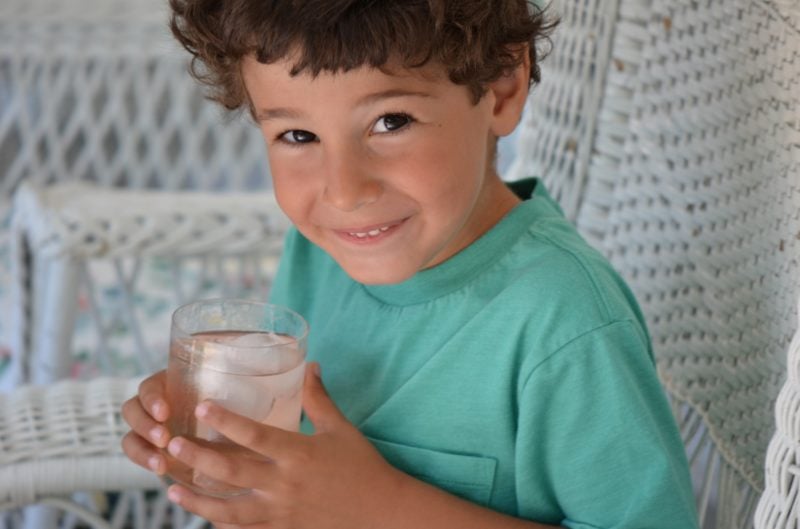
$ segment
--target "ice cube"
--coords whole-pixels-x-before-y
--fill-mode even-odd
[[[222,372],[243,375],[264,375],[280,373],[292,368],[302,361],[302,353],[296,341],[292,337],[270,333],[251,333],[234,337],[228,336],[222,338],[218,337],[213,341],[202,342],[203,352],[202,362],[204,367]]]
[[[235,412],[263,422],[269,414],[276,398],[285,398],[294,394],[302,384],[302,370],[295,370],[303,364],[302,352],[293,338],[273,333],[249,333],[236,336],[218,336],[212,341],[201,342],[203,349],[200,365],[196,366],[195,385],[198,390],[199,400],[209,399]]]
[[[211,400],[234,412],[251,418],[258,421],[263,421],[269,414],[273,406],[275,397],[272,392],[264,388],[258,377],[244,377],[222,373],[213,369],[205,369],[201,367],[196,371],[196,386],[198,393],[198,402],[204,400]]]
[[[252,333],[242,335],[225,342],[227,361],[231,369],[244,369],[250,371],[256,371],[262,374],[275,374],[287,371],[298,365],[302,360],[302,356],[296,340],[289,336],[272,333]]]
[[[295,342],[295,339],[289,336],[268,332],[261,332],[259,333],[253,333],[243,334],[226,341],[226,345],[234,347],[269,347],[279,345],[287,345]]]

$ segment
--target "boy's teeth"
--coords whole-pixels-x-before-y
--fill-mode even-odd
[[[368,232],[350,232],[350,235],[354,236],[361,239],[368,237],[374,237],[379,235],[384,232],[388,231],[389,227],[385,226],[378,229],[371,230]]]

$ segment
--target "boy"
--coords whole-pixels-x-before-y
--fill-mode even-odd
[[[205,402],[195,411],[200,419],[229,438],[263,455],[265,460],[236,459],[169,436],[162,424],[168,415],[161,373],[149,378],[122,411],[133,430],[122,443],[130,459],[161,474],[166,467],[159,447],[210,477],[254,490],[250,494],[225,500],[201,496],[177,484],[168,489],[174,502],[216,523],[216,527],[381,528],[695,528],[696,522],[684,450],[655,373],[646,326],[631,293],[603,258],[585,244],[535,179],[506,186],[493,168],[497,138],[512,132],[519,120],[531,82],[539,81],[536,43],[549,29],[542,12],[523,0],[274,1],[254,0],[172,0],[174,33],[205,67],[195,75],[215,88],[215,98],[228,108],[248,107],[267,140],[276,198],[297,229],[290,231],[270,299],[304,314],[311,326],[308,375],[305,382],[303,435],[257,424]]]

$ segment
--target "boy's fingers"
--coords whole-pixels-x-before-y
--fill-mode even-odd
[[[165,426],[152,418],[146,411],[137,397],[133,397],[124,403],[121,410],[122,417],[135,433],[160,448],[165,448],[169,440],[169,433]]]
[[[304,386],[303,401],[303,407],[305,412],[317,431],[329,431],[334,429],[343,422],[348,422],[346,418],[341,412],[330,397],[322,382],[321,377],[320,367],[318,363],[309,363],[306,370]]]
[[[181,485],[177,484],[170,486],[167,492],[169,499],[186,510],[214,523],[214,527],[218,529],[226,528],[239,529],[245,526],[249,527],[260,522],[264,522],[270,514],[265,511],[265,506],[250,494],[223,499],[196,493]]]
[[[160,475],[166,473],[166,461],[163,455],[149,443],[134,432],[130,432],[123,437],[121,444],[123,451],[128,458],[136,464]]]
[[[209,401],[203,401],[196,409],[197,418],[235,443],[272,459],[278,459],[295,445],[298,434],[275,427],[263,424],[230,411]]]
[[[166,391],[165,387],[166,377],[166,371],[162,370],[144,380],[139,386],[138,397],[141,401],[144,408],[154,419],[160,422],[165,422],[169,415],[168,406],[165,399]]]
[[[258,454],[247,454],[240,451],[220,451],[219,447],[203,447],[184,438],[178,437],[171,441],[168,447],[169,454],[176,459],[190,466],[193,470],[214,480],[245,489],[263,488],[265,483],[275,482],[277,478],[274,464]]]

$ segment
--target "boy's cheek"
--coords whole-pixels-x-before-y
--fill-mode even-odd
[[[272,182],[275,195],[277,201],[282,210],[289,216],[292,221],[296,220],[291,216],[297,212],[299,205],[310,199],[316,191],[317,184],[314,179],[309,177],[310,172],[306,169],[291,166],[290,164],[271,163]]]

